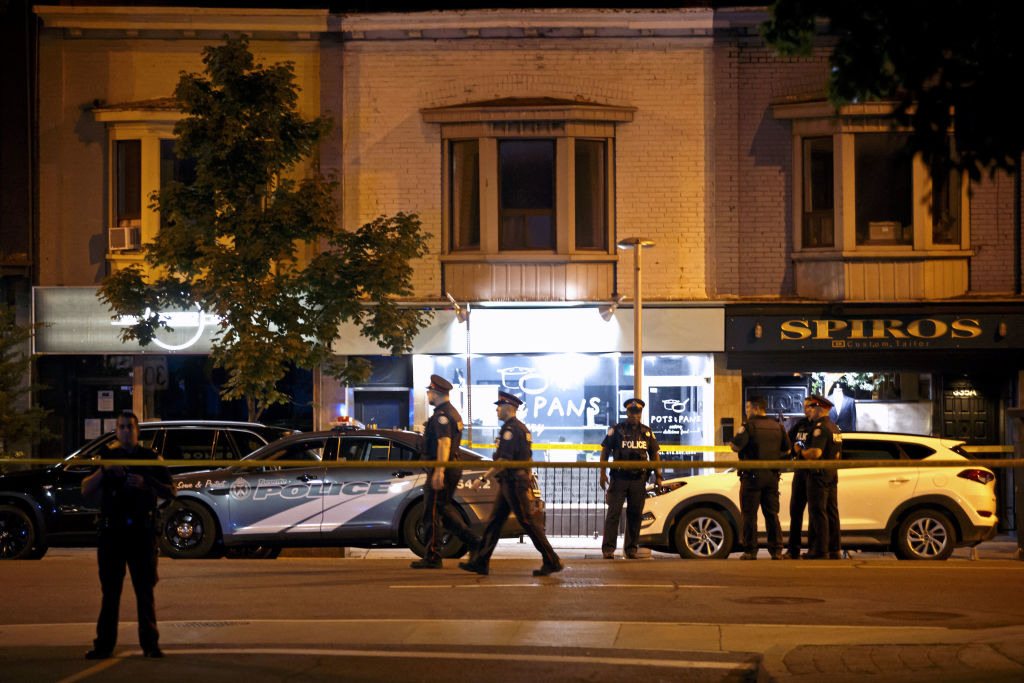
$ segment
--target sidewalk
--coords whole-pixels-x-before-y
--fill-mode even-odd
[[[416,555],[406,548],[296,548],[283,550],[282,557],[339,557],[373,559],[417,559]],[[980,544],[975,548],[957,548],[950,559],[971,560],[1018,560],[1016,538],[1010,535],[1002,535]],[[549,540],[556,552],[564,559],[599,559],[601,555],[601,537],[551,536]],[[526,536],[521,539],[501,539],[495,552],[495,557],[533,557],[538,553]],[[851,551],[850,559],[898,560],[892,552]],[[648,556],[658,560],[678,559],[677,555],[649,551],[641,548],[641,556]],[[767,550],[761,549],[761,555],[767,558]],[[621,556],[621,546],[616,553]]]

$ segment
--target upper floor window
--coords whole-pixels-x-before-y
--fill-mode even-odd
[[[545,99],[533,100],[503,100],[475,105],[424,110],[425,121],[441,124],[444,144],[446,253],[451,255],[554,254],[610,254],[614,214],[612,186],[615,123],[631,120],[633,109]]]
[[[838,116],[828,104],[814,103],[775,105],[776,117],[793,119],[796,171],[801,182],[793,184],[798,195],[795,199],[798,249],[837,249],[845,251],[889,249],[904,250],[966,250],[969,244],[967,184],[959,172],[938,178],[919,157],[907,152],[908,133],[892,130],[886,115],[892,108],[882,103],[844,107]]]
[[[161,218],[151,205],[150,196],[169,180],[174,179],[187,182],[194,177],[194,164],[177,158],[174,152],[174,124],[182,115],[176,102],[171,97],[147,101],[97,107],[93,110],[96,120],[106,124],[110,141],[108,194],[110,210],[108,233],[109,260],[131,260],[140,257],[137,253],[119,254],[124,251],[133,252],[154,239],[162,223]]]

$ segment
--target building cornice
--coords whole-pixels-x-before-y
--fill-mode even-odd
[[[73,34],[86,31],[111,31],[126,32],[130,35],[146,32],[219,32],[233,32],[285,34],[294,34],[298,37],[311,37],[329,31],[328,10],[305,9],[249,9],[178,7],[51,6],[38,5],[33,8],[46,28],[65,29]]]

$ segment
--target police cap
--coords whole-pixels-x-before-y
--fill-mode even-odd
[[[495,403],[495,405],[510,405],[517,408],[524,402],[520,398],[510,393],[499,390],[498,393],[499,398]]]
[[[443,394],[448,394],[452,388],[452,384],[440,376],[433,373],[430,377],[430,383],[427,387],[428,390]]]
[[[826,398],[816,394],[812,394],[805,399],[805,401],[810,403],[815,406],[831,409],[834,405],[831,401]]]
[[[628,399],[624,402],[624,406],[627,412],[641,412],[645,406],[645,403],[641,399],[634,397]]]

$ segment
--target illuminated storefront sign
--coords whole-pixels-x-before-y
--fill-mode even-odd
[[[1024,316],[991,314],[977,315],[930,314],[924,315],[847,316],[843,317],[825,315],[753,316],[726,316],[726,344],[729,351],[827,350],[852,351],[933,349],[1007,349],[1019,347],[1024,340]]]
[[[519,396],[524,402],[517,415],[531,430],[536,442],[576,444],[599,444],[610,426],[626,418],[621,404],[633,394],[632,357],[616,353],[592,354],[558,353],[529,355],[474,355],[472,362],[472,414],[475,442],[484,443],[494,439],[498,426],[494,403],[499,389]],[[667,444],[707,444],[712,437],[713,411],[713,362],[710,354],[651,354],[644,357],[645,417],[661,442]],[[412,365],[417,386],[424,385],[431,374],[439,374],[453,382],[452,400],[467,421],[465,382],[466,366],[464,357],[445,355],[416,355]]]
[[[33,291],[33,321],[43,325],[36,331],[34,353],[46,354],[87,353],[114,354],[126,354],[209,353],[214,336],[218,332],[217,317],[198,310],[159,312],[161,317],[173,330],[161,329],[152,343],[144,347],[136,341],[122,341],[120,336],[123,328],[136,323],[133,316],[113,317],[108,308],[98,299],[96,290],[92,288],[54,287],[35,287]]]

